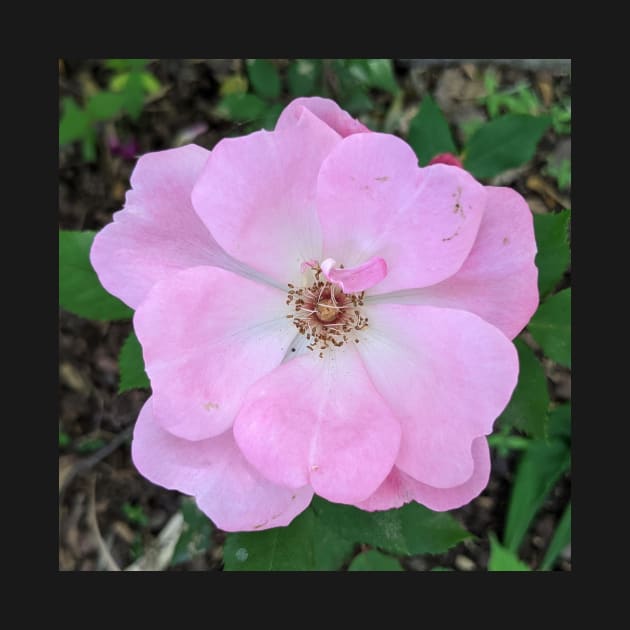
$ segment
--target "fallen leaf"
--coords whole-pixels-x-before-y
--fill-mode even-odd
[[[60,365],[59,373],[61,381],[71,389],[83,394],[89,394],[91,386],[88,380],[70,363],[65,362]]]
[[[562,196],[547,182],[540,175],[530,175],[526,181],[527,188],[541,195],[546,204],[550,209],[554,209],[557,204],[564,208],[568,208],[572,206],[569,200]]]
[[[554,96],[553,84],[551,75],[547,72],[540,72],[537,77],[537,86],[540,92],[545,106],[548,107],[552,104]]]
[[[76,455],[70,454],[66,455],[59,456],[59,492],[65,484],[65,482],[77,459]]]

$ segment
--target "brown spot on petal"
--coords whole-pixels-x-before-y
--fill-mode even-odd
[[[389,177],[387,176],[383,176],[374,178],[376,180],[374,181],[385,182],[389,180]]]
[[[219,405],[210,401],[202,405],[203,407],[206,411],[210,411],[212,409],[218,409],[219,407]]]
[[[506,235],[506,237],[504,237],[502,242],[504,246],[509,244],[509,239]]]
[[[452,195],[455,197],[456,201],[454,208],[454,213],[460,214],[462,218],[466,218],[461,200],[462,189],[459,185],[456,192]]]
[[[459,228],[457,228],[457,230],[450,236],[442,239],[443,242],[452,240],[454,238],[459,235]]]

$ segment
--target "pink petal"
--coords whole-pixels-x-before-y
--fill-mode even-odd
[[[234,425],[235,438],[246,458],[267,478],[279,484],[297,488],[310,484],[318,495],[335,502],[351,503],[365,499],[376,490],[390,472],[399,449],[400,427],[382,398],[375,390],[355,349],[351,346],[327,351],[324,360],[313,354],[302,356],[284,364],[256,383],[250,390]]]
[[[478,496],[486,487],[489,479],[490,471],[490,460],[488,444],[485,437],[478,437],[472,443],[472,456],[474,464],[474,469],[471,477],[460,485],[449,488],[436,488],[420,482],[407,475],[395,467],[390,475],[374,494],[364,501],[356,505],[360,508],[367,511],[386,510],[399,507],[413,500],[424,505],[433,511],[445,511],[460,507],[468,503]]]
[[[292,490],[274,485],[259,475],[246,461],[236,446],[231,431],[214,438],[194,442],[175,437],[160,427],[153,414],[152,405],[153,400],[149,399],[142,408],[135,427],[131,449],[134,464],[143,476],[158,485],[194,496],[200,509],[221,529],[228,531],[249,531],[287,525],[310,504],[313,492],[309,487]]]
[[[336,261],[330,258],[321,262],[321,269],[324,275],[330,282],[338,284],[345,293],[361,292],[369,288],[382,281],[387,274],[387,266],[385,262],[382,258],[374,257],[361,265],[348,269],[335,268]]]
[[[341,141],[340,136],[308,110],[304,109],[296,126],[273,132],[261,131],[242,137],[222,140],[216,145],[208,162],[192,193],[193,204],[198,213],[221,245],[232,255],[271,277],[284,286],[298,276],[301,263],[313,259],[319,260],[321,252],[321,231],[314,204],[316,182],[321,163],[335,145]]]
[[[364,309],[369,321],[358,347],[373,383],[394,412],[402,427],[401,449],[395,465],[415,479],[436,488],[449,488],[462,484],[472,477],[474,466],[470,447],[474,439],[490,433],[494,421],[507,405],[517,381],[518,359],[515,348],[503,333],[472,313],[462,311],[425,306],[378,304]]]
[[[423,304],[462,309],[475,313],[501,330],[511,339],[521,331],[538,307],[539,299],[537,282],[538,271],[534,263],[537,248],[534,235],[532,214],[526,202],[520,194],[509,188],[487,187],[488,201],[475,243],[468,257],[458,272],[446,280],[434,286],[387,295],[379,295],[374,301],[407,304]]]
[[[484,188],[465,171],[456,167],[439,164],[419,169],[414,151],[402,140],[389,134],[371,133],[350,135],[334,148],[322,166],[318,183],[317,204],[324,237],[324,256],[332,258],[347,267],[354,267],[376,255],[387,262],[388,276],[374,289],[373,294],[434,284],[454,274],[462,265],[474,243],[486,200]]]
[[[153,409],[158,420],[166,430],[182,438],[197,440],[218,435],[231,426],[248,386],[280,364],[296,332],[286,319],[285,294],[279,290],[213,267],[198,267],[173,273],[155,285],[134,315],[134,326],[143,349],[144,359],[154,394]]]
[[[207,150],[192,144],[183,147],[146,154],[140,157],[131,176],[132,189],[127,192],[124,209],[112,215],[114,220],[96,235],[90,254],[91,262],[105,288],[133,308],[137,308],[155,282],[171,271],[201,265],[229,265],[230,261],[203,224],[192,207],[190,196],[195,182],[210,154]]]
[[[303,108],[307,109],[337,132],[342,138],[356,133],[369,132],[371,131],[359,121],[351,117],[346,111],[342,109],[333,101],[329,99],[318,97],[300,97],[292,101],[282,112],[277,122],[275,129],[286,129],[296,125],[302,113]]]

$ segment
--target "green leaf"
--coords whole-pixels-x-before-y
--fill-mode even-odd
[[[570,251],[568,239],[568,229],[571,213],[570,209],[557,213],[534,215],[534,225],[538,252],[536,258],[536,265],[539,271],[538,280],[539,292],[543,297],[556,287],[563,276],[570,262]]]
[[[358,87],[346,93],[341,101],[343,105],[343,109],[345,109],[354,116],[373,110],[374,104],[372,100],[362,87]]]
[[[265,113],[268,106],[261,98],[253,94],[234,93],[226,96],[221,100],[217,108],[218,112],[228,118],[235,121],[251,121],[260,119]]]
[[[273,130],[281,113],[283,109],[283,105],[278,103],[270,106],[265,114],[263,118],[262,124],[262,128],[268,130]]]
[[[76,445],[76,449],[78,453],[83,454],[87,454],[92,453],[104,447],[107,443],[101,438],[91,438],[87,437],[79,440]]]
[[[133,311],[119,300],[105,291],[90,263],[89,256],[90,249],[95,235],[94,231],[59,231],[59,303],[65,309],[83,317],[99,320],[109,320],[126,319],[132,317]]]
[[[508,114],[489,122],[479,129],[471,138],[466,147],[464,164],[465,168],[477,178],[490,178],[508,169],[518,167],[525,163],[533,157],[538,143],[552,122],[548,116],[537,117],[528,115]]]
[[[440,109],[428,93],[423,99],[419,113],[411,120],[408,141],[417,154],[420,165],[424,166],[428,164],[431,158],[440,153],[456,153],[457,151],[448,123]]]
[[[128,59],[106,59],[105,66],[110,69],[118,71],[124,71],[129,68]]]
[[[571,503],[569,503],[560,520],[557,526],[544,558],[539,568],[542,571],[547,571],[552,569],[557,558],[565,547],[571,542]]]
[[[339,78],[342,83],[347,85],[353,82],[357,85],[366,88],[376,88],[394,94],[398,92],[399,88],[394,73],[391,59],[349,59],[347,60],[337,60],[340,64],[337,65],[343,69],[343,72],[337,72]]]
[[[355,544],[341,537],[317,517],[312,509],[309,508],[285,527],[280,527],[263,531],[228,534],[224,548],[224,557],[225,569],[229,571],[286,570],[329,571],[338,570],[353,552]]]
[[[348,571],[403,571],[399,561],[392,557],[375,550],[368,550],[356,556],[348,567]]]
[[[141,83],[143,88],[149,95],[153,95],[160,91],[161,85],[157,78],[151,73],[147,72],[143,72],[141,75]]]
[[[399,92],[399,87],[395,77],[391,59],[366,59],[365,63],[367,70],[367,83],[369,87],[377,88],[393,94]]]
[[[201,512],[197,507],[194,500],[190,498],[186,498],[182,500],[181,510],[184,520],[183,530],[177,543],[170,564],[172,566],[186,562],[198,555],[205,553],[212,546],[212,539],[213,525],[206,515]]]
[[[127,59],[128,64],[130,69],[139,71],[145,68],[145,66],[149,63],[149,59]]]
[[[519,378],[516,388],[508,405],[498,421],[500,425],[506,424],[525,432],[536,438],[545,438],[548,417],[549,397],[546,378],[543,367],[531,348],[520,339],[514,341],[519,357]]]
[[[69,435],[60,429],[59,430],[59,440],[58,445],[60,448],[64,448],[70,445],[71,441],[72,441]]]
[[[317,83],[321,74],[321,61],[316,59],[298,59],[290,64],[288,71],[288,81],[289,91],[293,97],[310,96],[315,92]]]
[[[123,109],[128,112],[132,119],[135,120],[139,117],[144,105],[144,94],[142,73],[137,70],[133,70],[129,75],[128,79],[121,94],[123,98]]]
[[[395,554],[406,555],[429,553],[442,553],[463,540],[470,538],[470,534],[449,514],[433,512],[414,502],[408,504],[398,509],[376,512],[366,512],[350,506],[327,502],[319,497],[315,497],[312,504],[313,511],[328,527],[344,539],[367,544]]]
[[[361,84],[365,87],[369,87],[370,78],[366,59],[349,59],[345,60],[340,60],[342,63],[346,72],[347,78],[344,75],[339,78],[348,82],[353,82]]]
[[[59,146],[84,138],[87,134],[90,128],[90,121],[86,112],[80,108],[72,98],[64,98],[62,104],[63,113],[59,125]]]
[[[567,403],[565,404],[559,405],[552,410],[549,415],[549,434],[550,438],[558,437],[558,438],[571,440],[571,405]]]
[[[106,67],[117,71],[140,70],[144,68],[148,64],[149,60],[147,59],[108,59],[105,63]]]
[[[560,364],[571,367],[571,289],[568,288],[550,297],[541,305],[528,325],[528,329],[534,338],[541,346],[546,356]]]
[[[276,68],[271,62],[261,59],[247,60],[247,68],[250,81],[255,92],[264,98],[271,100],[278,98],[280,94],[281,86],[280,77]]]
[[[87,162],[91,162],[95,161],[96,157],[96,135],[91,125],[87,130],[85,135],[82,139],[81,144],[83,159]]]
[[[531,571],[531,568],[517,558],[514,552],[505,548],[499,543],[494,534],[490,534],[490,543],[491,547],[488,565],[488,571],[501,571],[505,572],[518,571]]]
[[[125,341],[121,349],[119,357],[119,365],[120,375],[118,393],[122,393],[131,389],[138,388],[150,388],[150,382],[148,376],[146,375],[141,345],[138,340],[136,334],[132,331]]]
[[[293,520],[289,526],[275,528],[258,532],[228,533],[224,547],[224,566],[226,571],[278,571],[313,570],[315,565],[313,539],[315,517],[312,510],[308,509]]]
[[[94,94],[87,103],[86,111],[92,120],[107,120],[112,118],[120,112],[124,104],[123,96],[112,92],[102,91]]]
[[[530,524],[551,490],[563,473],[570,468],[570,450],[566,443],[557,439],[548,442],[542,441],[533,441],[523,455],[519,463],[515,477],[509,502],[504,537],[504,545],[513,552],[517,553]]]
[[[127,83],[129,79],[129,74],[130,73],[126,72],[121,74],[117,74],[112,77],[109,82],[109,88],[114,92],[119,92],[123,90]]]
[[[505,435],[501,433],[496,433],[489,436],[488,441],[489,446],[497,448],[502,456],[506,456],[509,451],[514,450],[522,451],[527,449],[530,443],[530,439],[515,435]]]
[[[145,527],[148,523],[148,518],[141,505],[133,505],[129,502],[125,502],[122,506],[122,511],[127,519],[130,523],[135,524],[141,527]]]
[[[325,524],[320,518],[315,516],[313,530],[314,570],[321,571],[330,571],[339,570],[342,565],[351,557],[355,547],[355,543],[340,536],[332,529]]]

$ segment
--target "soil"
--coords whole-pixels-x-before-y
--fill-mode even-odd
[[[86,571],[128,566],[159,533],[181,504],[181,495],[152,484],[139,475],[130,460],[130,435],[139,410],[150,393],[140,389],[118,395],[118,353],[131,328],[131,322],[102,323],[86,320],[60,309],[59,374],[60,415],[58,428],[70,437],[59,453],[59,569],[66,571]],[[217,117],[215,110],[222,78],[245,69],[243,60],[154,60],[149,67],[165,89],[146,106],[136,122],[123,118],[116,121],[116,131],[121,139],[136,139],[140,153],[172,147],[174,138],[195,124],[203,123],[205,128],[193,141],[210,149],[224,136],[244,133],[240,126]],[[487,117],[477,98],[483,95],[482,73],[490,64],[500,73],[502,89],[527,81],[539,95],[555,103],[570,93],[570,71],[566,64],[498,65],[485,62],[426,63],[402,60],[395,62],[397,77],[404,90],[404,112],[397,132],[403,135],[421,97],[429,90],[459,134],[460,121]],[[96,163],[85,163],[78,144],[62,148],[59,159],[59,228],[68,230],[101,229],[121,207],[134,161],[110,155],[101,134]],[[421,571],[437,566],[463,571],[487,569],[489,530],[501,536],[518,453],[501,457],[493,450],[492,475],[486,491],[472,503],[451,513],[478,538],[463,543],[442,555],[404,558],[402,563],[408,570]],[[542,140],[535,158],[524,167],[504,174],[494,183],[512,186],[526,197],[534,213],[557,211],[570,205],[570,191],[558,191],[555,180],[541,174],[548,155],[570,156],[570,136],[560,136],[551,131]],[[519,555],[532,568],[537,568],[571,494],[571,478],[567,474],[552,492],[529,531]],[[71,96],[80,101],[90,86],[107,87],[108,73],[101,60],[59,60],[59,98]],[[223,533],[215,529],[209,551],[168,570],[221,570]],[[570,371],[545,360],[551,399],[560,403],[571,399]],[[571,571],[570,546],[556,564],[555,570]],[[90,516],[92,490],[100,540]],[[129,518],[129,507],[141,507],[142,519]],[[386,102],[389,96],[374,94],[377,103]],[[287,60],[277,60],[284,72]],[[562,284],[569,286],[570,277],[568,272]],[[108,560],[103,544],[112,556]]]

